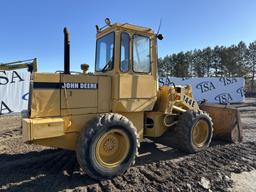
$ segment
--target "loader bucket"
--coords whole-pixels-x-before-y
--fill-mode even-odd
[[[243,139],[243,134],[242,127],[239,110],[233,107],[225,105],[217,105],[204,103],[200,105],[200,109],[206,111],[210,116],[212,118],[214,131],[214,138],[234,143],[241,142]]]

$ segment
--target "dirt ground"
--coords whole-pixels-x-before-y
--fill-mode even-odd
[[[244,126],[244,142],[239,144],[229,144],[218,141],[213,142],[211,147],[206,151],[191,155],[184,154],[166,144],[167,140],[172,140],[169,137],[161,140],[152,141],[147,139],[141,144],[140,153],[136,160],[136,165],[130,168],[126,173],[111,180],[107,180],[99,182],[90,178],[84,173],[81,172],[76,162],[74,152],[32,145],[23,144],[20,132],[20,116],[16,115],[0,116],[0,191],[107,191],[212,191],[256,191],[255,181],[256,175],[256,98],[247,98],[246,103],[234,105],[241,110],[242,122]]]

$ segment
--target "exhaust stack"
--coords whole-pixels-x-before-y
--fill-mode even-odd
[[[65,26],[64,31],[64,74],[70,74],[70,37],[68,29]]]

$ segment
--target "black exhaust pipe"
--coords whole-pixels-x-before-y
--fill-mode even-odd
[[[65,26],[64,31],[64,74],[70,74],[70,41],[69,32],[67,28]]]

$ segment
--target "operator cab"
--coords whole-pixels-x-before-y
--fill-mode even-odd
[[[100,29],[96,25],[97,33],[95,68],[95,74],[98,75],[110,76],[111,78],[112,100],[113,98],[112,109],[113,112],[131,112],[152,110],[157,97],[157,65],[156,42],[157,35],[149,28],[142,27],[125,23],[123,24],[112,24],[107,19],[106,26]]]
[[[97,32],[96,55],[95,62],[95,72],[100,73],[111,74],[112,72],[119,73],[129,73],[149,75],[155,74],[156,66],[153,65],[156,64],[156,49],[155,45],[156,37],[154,33],[151,29],[133,25],[127,24],[112,24],[108,23],[103,30],[98,29]]]

